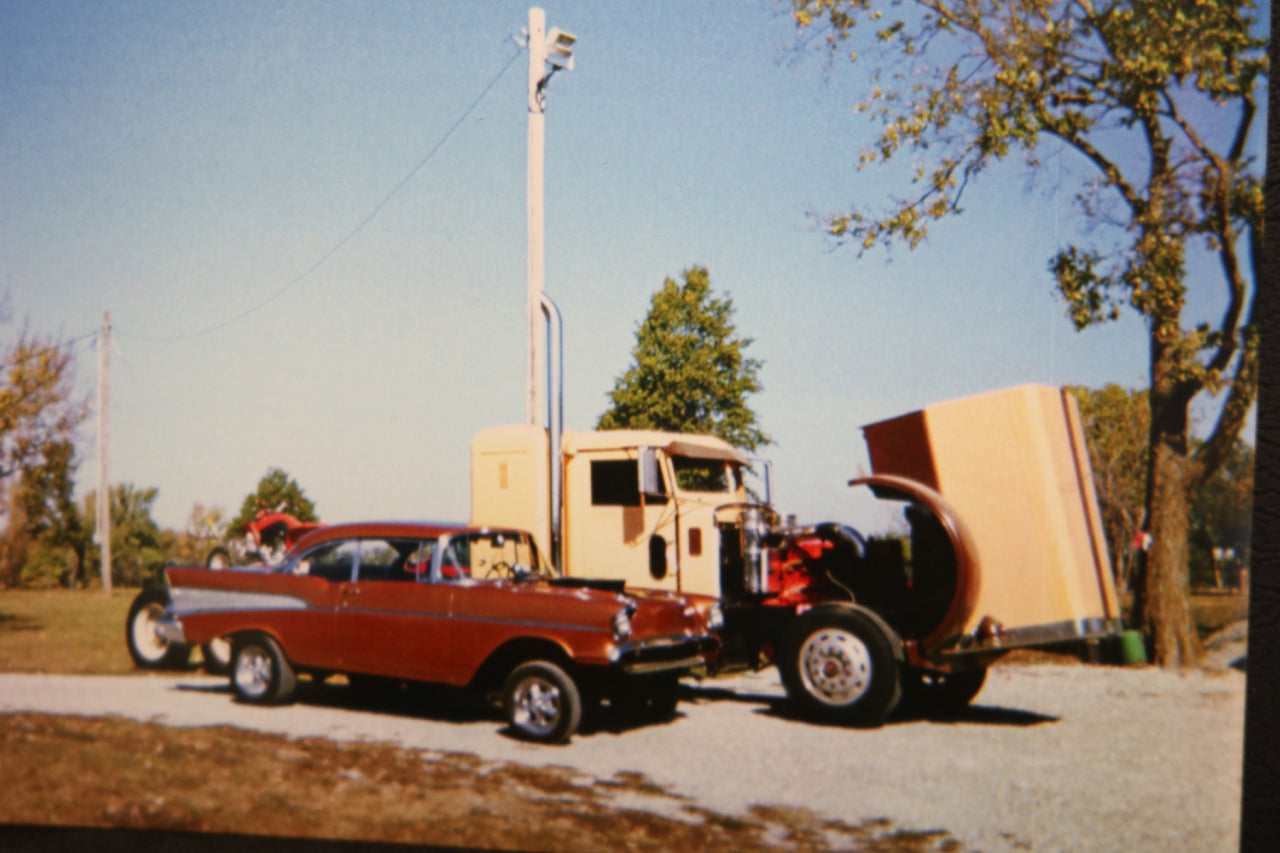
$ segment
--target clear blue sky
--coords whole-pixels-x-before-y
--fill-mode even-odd
[[[8,291],[15,319],[0,331],[10,341],[25,318],[35,333],[80,339],[112,315],[111,480],[160,489],[154,515],[164,527],[182,528],[195,501],[234,511],[272,465],[296,477],[328,522],[364,518],[466,518],[469,512],[468,443],[478,429],[524,420],[526,63],[521,54],[451,137],[364,228],[306,277],[419,164],[519,50],[510,38],[528,23],[528,2],[91,2],[7,0],[0,4],[0,288]],[[629,358],[636,328],[663,279],[697,263],[709,267],[714,288],[733,297],[739,329],[765,364],[754,407],[771,436],[777,504],[805,520],[857,521],[844,483],[867,463],[859,426],[937,401],[1020,383],[1145,386],[1146,338],[1136,318],[1077,335],[1053,295],[1047,259],[1081,227],[1070,202],[1083,166],[1050,150],[1034,184],[1017,162],[991,170],[967,196],[966,210],[915,252],[836,252],[806,216],[906,192],[896,173],[856,173],[853,163],[876,129],[851,108],[868,84],[864,67],[830,66],[818,51],[795,54],[796,34],[783,4],[672,2],[546,4],[548,24],[577,34],[576,69],[551,81],[546,126],[546,286],[565,316],[567,426],[590,429]],[[98,451],[91,420],[83,431],[80,491],[93,489]],[[76,344],[79,386],[93,393],[97,356],[89,337]],[[1211,318],[1221,308],[1212,299],[1193,303],[1192,311]]]

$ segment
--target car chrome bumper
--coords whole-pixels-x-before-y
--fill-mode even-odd
[[[707,655],[718,648],[720,642],[712,635],[652,638],[618,645],[614,655],[614,662],[628,675],[644,675],[668,672],[686,672],[707,662]]]
[[[181,644],[186,644],[185,632],[179,618],[170,614],[166,614],[155,621],[155,631],[157,636],[172,643]]]

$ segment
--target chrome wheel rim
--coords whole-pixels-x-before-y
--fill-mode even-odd
[[[157,604],[149,604],[138,611],[132,626],[134,645],[137,651],[144,657],[151,661],[157,661],[163,658],[169,647],[169,642],[159,635],[158,630],[159,618],[164,614],[164,608]]]
[[[517,727],[536,736],[546,736],[552,732],[560,718],[562,706],[560,689],[552,682],[546,679],[530,676],[521,682],[514,693],[512,713],[512,723]]]
[[[828,629],[812,633],[800,648],[799,658],[801,679],[807,692],[816,699],[830,706],[847,706],[859,700],[869,689],[872,677],[871,655],[866,645],[852,633],[837,629]]]
[[[253,698],[259,698],[265,695],[270,685],[272,672],[272,662],[263,649],[254,645],[245,649],[237,656],[235,668],[235,683],[243,695]]]

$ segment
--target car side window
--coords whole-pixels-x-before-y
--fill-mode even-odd
[[[359,542],[355,540],[339,540],[318,546],[300,557],[292,566],[290,571],[295,574],[305,574],[323,578],[332,582],[344,582],[352,579],[355,560],[359,552]]]
[[[412,582],[425,579],[430,567],[431,553],[434,542],[411,539],[366,539],[361,541],[359,564],[357,570],[357,581],[393,581]]]

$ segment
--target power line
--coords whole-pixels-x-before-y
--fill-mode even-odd
[[[311,275],[322,266],[367,226],[434,156],[484,99],[505,74],[522,52],[517,50],[479,94],[422,159],[373,209],[365,218],[307,269],[263,300],[229,319],[191,333],[172,336],[153,336],[124,332],[117,328],[115,334],[151,342],[168,343],[193,339],[224,329],[248,317],[264,308]]]

